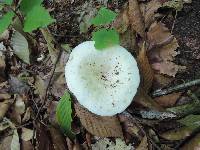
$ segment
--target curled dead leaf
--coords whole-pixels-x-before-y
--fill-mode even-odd
[[[6,100],[2,102],[0,102],[0,119],[2,119],[5,115],[7,111],[12,103],[12,100]]]
[[[137,148],[135,149],[138,150],[147,150],[148,148],[148,141],[146,136],[144,136],[141,142]]]
[[[135,102],[147,108],[153,109],[154,110],[163,111],[163,108],[158,104],[148,95],[147,94],[143,89],[138,89],[138,91],[135,97],[134,98],[134,102]]]
[[[145,30],[144,19],[141,12],[139,5],[137,0],[129,0],[129,7],[128,5],[129,10],[128,12],[130,24],[133,30],[135,30],[141,37],[145,37]]]
[[[147,34],[148,39],[149,43],[149,50],[148,55],[150,59],[152,66],[152,68],[158,71],[159,73],[168,75],[174,77],[178,71],[185,69],[185,67],[184,66],[180,66],[172,62],[174,58],[178,53],[179,52],[175,51],[178,47],[179,46],[177,41],[170,32],[168,28],[165,27],[165,25],[159,22],[160,23],[153,23],[150,28]]]
[[[174,106],[177,100],[178,100],[182,93],[181,92],[175,93],[177,92],[170,94],[161,96],[159,97],[154,98],[155,101],[160,105],[164,107],[170,107]]]
[[[62,150],[67,149],[67,144],[64,137],[63,136],[59,130],[53,127],[52,126],[49,130],[51,135],[51,137],[53,144],[55,150]]]
[[[191,135],[191,134],[193,130],[187,127],[181,127],[183,128],[179,128],[174,130],[170,130],[165,132],[160,135],[162,138],[169,140],[179,140],[183,139],[188,136]]]
[[[146,3],[141,3],[140,5],[140,9],[142,13],[144,18],[145,26],[146,29],[150,27],[150,26],[155,20],[155,13],[162,5],[160,1],[161,0],[152,0]]]
[[[154,76],[154,74],[150,64],[148,58],[146,54],[146,51],[145,44],[143,44],[142,48],[139,52],[139,54],[137,58],[138,62],[138,63],[140,70],[141,73],[140,73],[142,77],[141,86],[147,94],[150,88],[151,88]]]
[[[81,105],[77,103],[74,105],[77,116],[79,117],[82,124],[86,129],[87,130],[92,134],[101,137],[123,137],[122,129],[119,121],[117,117],[115,116],[107,117],[98,116],[90,112],[81,106]]]
[[[126,8],[122,9],[122,10],[119,14],[115,21],[114,21],[113,25],[118,32],[122,34],[123,33],[127,30],[129,26],[129,21],[128,10],[129,9]]]

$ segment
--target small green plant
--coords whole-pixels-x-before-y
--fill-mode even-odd
[[[36,29],[41,27],[45,27],[55,21],[49,14],[49,13],[42,5],[43,0],[23,0],[18,3],[17,6],[13,5],[13,0],[3,0],[0,4],[3,8],[7,8],[4,10],[10,10],[6,12],[5,12],[3,16],[0,19],[0,33],[1,33],[6,30],[9,26],[11,23],[12,25],[13,18],[18,17],[21,21],[23,25],[23,30],[26,32],[30,32]]]
[[[95,48],[101,50],[110,46],[114,45],[119,44],[119,35],[115,29],[113,29],[102,27],[103,26],[109,25],[116,17],[117,15],[116,13],[104,7],[101,7],[96,17],[91,20],[91,23],[99,28],[98,29],[98,30],[92,33],[92,40],[96,41],[95,42]]]

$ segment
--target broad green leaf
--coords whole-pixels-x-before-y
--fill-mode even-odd
[[[22,0],[21,4],[20,5],[20,9],[25,15],[30,11],[36,6],[40,6],[43,1],[44,0]]]
[[[13,1],[14,0],[2,0],[1,2],[0,0],[0,5],[1,3],[4,4],[11,5]]]
[[[56,114],[57,120],[61,128],[65,134],[71,137],[73,136],[73,134],[71,130],[71,125],[72,119],[71,114],[72,116],[71,100],[70,95],[68,92],[65,92],[58,104],[56,110]]]
[[[91,23],[97,26],[100,25],[105,25],[110,23],[116,18],[117,14],[114,12],[104,7],[102,7],[99,11],[96,17],[91,20]]]
[[[8,27],[12,21],[13,16],[14,18],[14,13],[13,12],[9,12],[7,13],[1,18],[0,19],[0,34],[4,32]]]
[[[115,45],[119,44],[119,35],[115,29],[101,29],[97,31],[92,33],[92,38],[95,42],[95,48],[100,50],[101,49],[102,49]]]
[[[200,115],[190,115],[186,116],[186,117],[179,120],[177,121],[192,129],[194,129],[200,127]]]
[[[29,64],[30,64],[29,53],[28,43],[24,36],[20,33],[17,30],[13,35],[11,39],[11,44],[13,48],[14,53],[21,59],[25,62]]]
[[[54,22],[55,21],[49,14],[49,13],[44,7],[40,6],[36,6],[28,12],[25,18],[24,27],[24,31],[26,32],[30,32],[40,27],[45,27],[50,24]]]

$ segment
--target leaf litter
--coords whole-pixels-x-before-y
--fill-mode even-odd
[[[144,1],[134,0],[128,0],[123,6],[116,2],[118,7],[115,9],[115,3],[111,4],[107,1],[101,1],[95,2],[91,1],[83,2],[62,2],[63,6],[73,7],[76,12],[70,11],[71,15],[75,18],[79,24],[74,24],[73,19],[70,25],[65,21],[60,18],[62,24],[56,24],[51,27],[39,30],[30,34],[35,38],[36,45],[32,45],[25,33],[13,30],[11,26],[6,35],[0,37],[0,73],[0,133],[2,136],[0,147],[5,148],[11,146],[17,149],[21,146],[25,149],[33,148],[44,149],[61,149],[74,148],[103,149],[148,149],[152,147],[169,147],[173,148],[167,141],[173,142],[175,146],[178,140],[187,140],[186,144],[181,145],[181,148],[186,149],[191,146],[195,148],[199,148],[198,140],[198,134],[193,137],[194,129],[189,127],[199,128],[199,119],[198,115],[191,115],[192,109],[197,103],[193,103],[187,107],[177,106],[177,102],[185,93],[179,92],[154,98],[151,97],[151,92],[156,89],[161,89],[173,85],[172,82],[176,79],[176,75],[187,68],[181,65],[177,64],[176,59],[180,53],[177,49],[180,45],[175,37],[163,22],[163,18],[166,14],[159,11],[161,9],[165,9],[166,6],[181,11],[184,7],[183,3],[189,3],[189,1],[159,0]],[[91,36],[92,28],[89,20],[93,18],[102,4],[120,13],[112,25],[120,34],[120,40],[122,45],[127,48],[137,59],[140,70],[142,81],[136,97],[127,110],[129,115],[123,113],[112,117],[101,117],[93,114],[78,104],[72,95],[72,106],[71,111],[67,116],[71,115],[72,119],[72,131],[79,130],[75,132],[76,139],[71,138],[66,141],[65,136],[60,130],[56,118],[56,108],[59,100],[67,89],[64,76],[64,68],[65,64],[68,60],[70,50],[65,51],[61,45],[67,43],[62,43],[52,29],[56,30],[62,28],[64,33],[65,27],[77,28],[76,35],[64,35],[73,42],[66,44],[71,46],[85,40],[76,37],[84,35],[87,38]],[[175,129],[159,131],[156,126],[162,122],[173,119],[178,125]],[[21,72],[28,74],[27,80],[22,80],[20,75]],[[54,6],[45,3],[46,6],[53,10],[51,14],[55,15]],[[42,54],[45,58],[41,61],[35,60]],[[10,122],[16,126],[18,130],[14,129]],[[73,36],[80,41],[74,41]],[[195,113],[200,111],[195,107]],[[186,113],[184,108],[189,108]],[[8,130],[10,135],[5,134]],[[34,144],[35,140],[39,145]],[[62,16],[60,12],[56,14]],[[191,136],[191,140],[186,139]],[[75,14],[80,17],[73,16]],[[166,126],[170,123],[166,122]],[[163,139],[155,139],[159,137]]]

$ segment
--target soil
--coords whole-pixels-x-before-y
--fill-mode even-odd
[[[181,12],[178,12],[177,17],[175,21],[173,33],[177,39],[180,46],[178,50],[181,54],[176,57],[176,61],[181,65],[183,65],[187,67],[186,71],[182,73],[177,74],[176,79],[181,79],[189,81],[199,78],[200,74],[200,23],[200,1],[198,0],[193,0],[192,4],[186,4]]]

